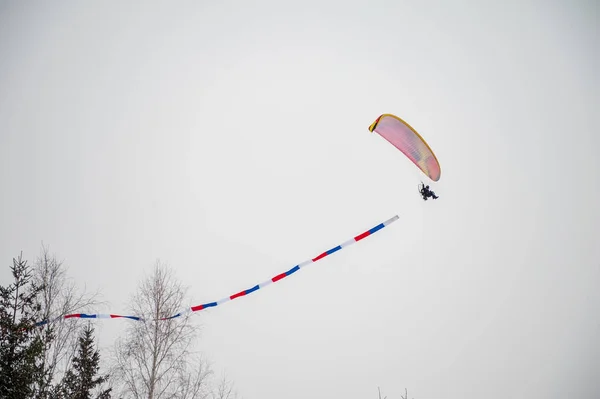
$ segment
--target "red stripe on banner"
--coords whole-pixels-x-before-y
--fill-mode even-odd
[[[315,258],[312,259],[313,262],[315,262],[323,258],[328,255],[327,252],[325,252],[319,255]]]
[[[359,235],[354,238],[356,242],[357,241],[358,241],[363,239],[371,234],[370,231],[367,231]]]
[[[81,314],[73,314],[69,315],[66,315],[65,314],[64,319],[73,318],[77,318],[81,316]]]
[[[242,291],[231,296],[230,297],[231,300],[233,300],[239,297],[246,295],[246,291],[244,291],[246,290]]]
[[[203,305],[199,305],[191,307],[191,309],[193,312],[201,310],[204,308]]]
[[[282,279],[287,276],[285,272],[283,273],[282,273],[272,278],[273,283],[274,282],[278,282],[277,281]]]
[[[110,318],[119,318],[123,316],[118,315],[110,314]]]

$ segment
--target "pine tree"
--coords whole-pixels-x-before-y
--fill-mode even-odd
[[[105,375],[97,376],[99,371],[100,355],[98,350],[94,348],[94,330],[92,326],[88,324],[84,329],[78,340],[78,347],[77,354],[73,357],[71,367],[66,373],[56,392],[57,397],[73,399],[111,399],[111,388],[105,389],[101,389],[99,393],[95,393],[101,385],[108,381],[109,376]]]
[[[34,383],[42,371],[39,360],[40,355],[43,350],[42,340],[34,333],[35,323],[35,314],[37,310],[36,298],[41,288],[36,286],[33,282],[30,268],[22,258],[22,253],[17,260],[13,258],[11,269],[14,281],[6,287],[0,285],[0,398],[8,398],[13,399],[34,397]]]
[[[61,315],[85,312],[85,309],[93,308],[98,304],[97,297],[99,293],[88,293],[80,291],[68,275],[66,266],[56,256],[50,254],[48,247],[42,246],[41,252],[32,267],[32,281],[43,288],[38,297],[40,311],[37,315],[37,321],[47,321],[52,320]],[[55,399],[53,393],[56,383],[60,382],[71,365],[71,360],[77,349],[78,339],[82,329],[82,323],[76,319],[62,320],[58,322],[51,322],[35,330],[44,342],[44,350],[40,361],[43,366],[42,378],[35,383],[36,393],[35,399]]]

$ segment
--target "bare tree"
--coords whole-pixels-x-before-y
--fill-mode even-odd
[[[66,268],[62,261],[57,260],[56,255],[50,255],[48,247],[42,246],[41,252],[35,263],[34,270],[34,282],[43,289],[38,297],[39,309],[38,320],[45,320],[50,322],[37,330],[44,343],[43,357],[42,361],[44,372],[42,379],[37,383],[38,397],[47,397],[52,384],[62,378],[76,350],[81,325],[76,319],[62,320],[55,322],[51,322],[67,314],[78,313],[100,304],[98,292],[91,294],[79,291],[73,281],[68,278]]]
[[[223,377],[213,393],[211,399],[237,399],[237,393],[235,390],[233,382],[229,380],[225,375]]]
[[[407,390],[405,387],[405,394],[403,397],[401,394],[401,399],[408,399]],[[379,399],[387,399],[387,396],[386,396],[382,398],[381,393],[381,391],[379,387],[378,389],[379,395]]]
[[[183,399],[203,399],[207,398],[208,377],[210,373],[207,363],[200,358],[193,358],[192,344],[197,335],[198,328],[192,324],[188,313],[173,319],[159,320],[177,314],[184,300],[186,291],[176,279],[168,267],[157,260],[152,274],[143,280],[133,298],[131,312],[142,317],[145,321],[129,324],[125,337],[117,341],[115,348],[115,369],[112,374],[119,377],[123,393],[137,399],[145,398],[150,399],[172,398]]]
[[[405,395],[400,397],[402,398],[400,399],[408,399],[407,390],[405,387]]]

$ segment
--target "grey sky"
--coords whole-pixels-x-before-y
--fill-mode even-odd
[[[399,398],[405,387],[414,398],[591,398],[600,396],[600,301],[598,140],[591,117],[599,108],[598,2],[591,1],[426,2],[306,1],[297,2],[255,1],[111,2],[0,2],[0,278],[8,282],[8,264],[21,251],[33,262],[43,242],[66,263],[78,284],[101,290],[110,307],[88,311],[126,313],[128,298],[158,257],[170,265],[190,288],[190,306],[221,298],[265,280],[398,213],[401,219],[372,237],[259,292],[195,316],[205,326],[198,344],[219,370],[226,369],[245,399],[374,398],[380,385],[390,399]],[[402,154],[366,128],[382,113],[393,113],[407,120],[428,140],[442,164],[442,178],[434,187],[441,199],[424,203],[415,192],[421,176]],[[128,323],[123,320],[97,321],[101,344],[107,349]]]

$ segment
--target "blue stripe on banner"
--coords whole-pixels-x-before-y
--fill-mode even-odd
[[[286,272],[286,276],[288,276],[294,273],[299,270],[300,270],[299,264],[293,267],[293,268]]]
[[[326,252],[327,254],[328,255],[329,255],[341,249],[342,247],[338,245],[337,247],[331,249]]]
[[[217,306],[217,302],[210,302],[212,303],[203,304],[202,307],[204,308],[213,307]]]
[[[369,230],[369,233],[372,234],[385,227],[386,226],[382,223],[378,225]]]
[[[260,288],[259,285],[257,285],[247,290],[246,291],[246,295],[247,295],[259,289]]]
[[[140,317],[130,316],[124,316],[124,318],[126,318],[138,321],[140,320]]]
[[[95,318],[98,316],[94,314],[92,315],[84,314],[80,314],[80,318]]]

